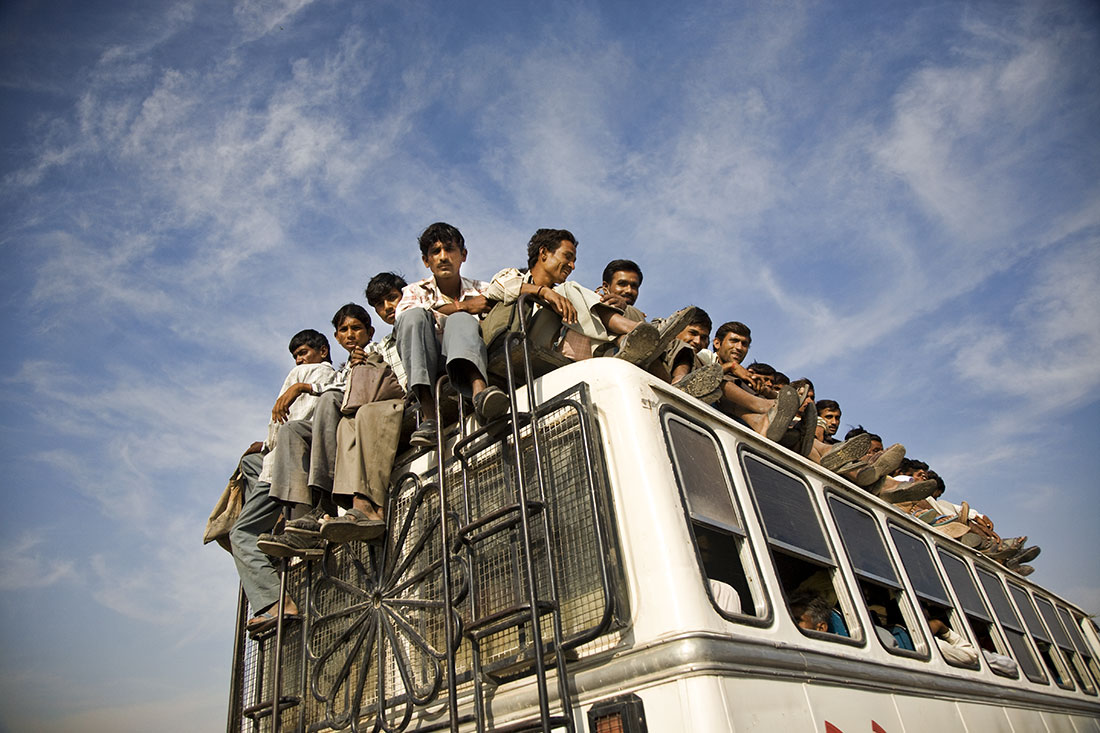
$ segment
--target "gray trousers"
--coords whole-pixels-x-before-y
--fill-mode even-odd
[[[279,500],[309,505],[314,505],[313,488],[325,493],[332,492],[337,452],[337,430],[341,416],[340,409],[344,393],[337,391],[329,391],[323,393],[318,399],[312,420],[290,421],[280,426],[271,465],[271,495]]]
[[[428,309],[412,308],[398,315],[394,326],[398,352],[407,374],[408,391],[412,392],[414,387],[425,387],[434,390],[435,383],[441,375],[444,366],[456,390],[468,398],[472,392],[471,386],[463,377],[457,368],[462,361],[473,365],[484,380],[487,370],[487,352],[480,333],[479,320],[471,314],[462,312],[446,316],[441,343],[435,336],[435,314]]]
[[[249,454],[241,460],[240,467],[246,483],[240,515],[230,530],[231,549],[240,579],[249,602],[254,612],[262,610],[278,601],[279,597],[280,580],[271,558],[259,550],[256,543],[259,535],[272,530],[282,510],[281,505],[269,496],[269,484],[258,481],[263,459],[259,454]]]

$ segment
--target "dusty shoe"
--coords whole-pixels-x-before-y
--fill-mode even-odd
[[[719,390],[722,383],[724,372],[720,364],[711,364],[697,368],[671,385],[694,397],[702,399]]]
[[[826,469],[834,471],[846,463],[860,460],[869,451],[872,440],[869,433],[861,433],[837,445],[822,457],[821,464]]]
[[[647,365],[656,355],[656,348],[660,335],[659,329],[651,323],[641,322],[634,329],[620,338],[618,351],[615,357],[639,366]]]
[[[324,523],[321,529],[321,537],[333,543],[342,543],[352,541],[368,541],[378,539],[386,533],[386,524],[384,520],[370,518],[364,513],[358,509],[353,508],[341,516],[331,518]]]
[[[508,396],[500,388],[493,386],[488,386],[474,397],[473,401],[475,414],[482,423],[488,422],[507,414],[510,408],[510,402]]]
[[[1005,561],[1005,565],[1011,569],[1014,569],[1024,563],[1028,563],[1034,560],[1041,553],[1041,548],[1037,546],[1032,546],[1017,551],[1016,554]]]
[[[278,535],[267,533],[261,534],[257,541],[257,547],[266,554],[273,557],[320,557],[323,553],[323,544],[320,536],[314,536],[285,532]]]
[[[767,414],[769,425],[766,431],[766,437],[774,442],[778,442],[784,436],[802,401],[797,390],[790,385],[785,385],[780,391],[775,403]]]
[[[798,449],[799,454],[808,458],[813,449],[815,441],[817,422],[817,414],[815,405],[812,402],[805,407],[799,423],[800,441]]]
[[[290,533],[314,536],[319,536],[321,527],[321,519],[324,515],[323,509],[319,507],[315,507],[308,514],[293,520],[287,521],[285,525],[285,531]]]
[[[901,444],[894,444],[878,455],[870,466],[859,473],[854,480],[857,485],[866,487],[871,485],[885,476],[892,474],[900,465],[905,455],[905,447]]]
[[[938,486],[937,482],[933,480],[925,480],[913,482],[904,482],[893,488],[884,490],[878,494],[879,498],[890,503],[896,503],[910,501],[917,501],[931,496]]]
[[[437,441],[438,425],[436,420],[432,419],[428,419],[423,421],[410,437],[410,444],[417,447],[424,446],[435,446]]]
[[[1012,569],[1015,573],[1023,577],[1029,576],[1033,573],[1035,569],[1033,566],[1024,564]]]

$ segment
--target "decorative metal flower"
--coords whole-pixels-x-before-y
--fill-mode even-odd
[[[461,636],[459,618],[453,606],[465,593],[465,574],[458,558],[450,554],[452,605],[447,609],[443,588],[443,558],[437,485],[423,485],[410,473],[400,485],[388,507],[389,531],[383,543],[350,543],[325,556],[313,596],[314,619],[310,629],[308,650],[313,662],[311,684],[313,695],[325,703],[326,724],[336,729],[361,730],[362,719],[374,718],[365,729],[399,732],[408,725],[415,705],[425,705],[436,698],[444,680],[446,651],[445,613],[452,613],[455,645]],[[454,517],[448,518],[448,529],[453,528]]]

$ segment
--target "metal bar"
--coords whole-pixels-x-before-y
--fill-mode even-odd
[[[299,613],[303,616],[300,620],[301,629],[300,642],[300,664],[301,668],[300,683],[299,723],[297,729],[299,733],[303,733],[307,726],[307,694],[309,673],[307,641],[309,637],[311,615],[310,610],[313,573],[313,560],[306,559],[305,580],[299,606]]]
[[[445,374],[436,382],[435,389],[436,418],[437,424],[436,447],[437,477],[439,497],[441,552],[443,571],[442,581],[444,600],[444,628],[445,634],[448,698],[448,711],[450,719],[450,729],[452,733],[458,733],[458,714],[455,651],[456,653],[454,621],[452,615],[453,601],[450,572],[450,541],[447,524],[448,507],[445,482],[443,432],[441,397],[444,384],[449,382]]]
[[[280,705],[282,674],[281,675],[283,628],[288,564],[287,558],[282,558],[280,562],[280,596],[276,606],[277,614],[276,633],[274,642],[275,646],[273,665],[272,694],[272,733],[279,733],[280,725]]]
[[[559,605],[559,595],[551,537],[549,512],[544,512],[542,517],[544,540],[550,586],[550,592],[554,610],[551,615],[560,702],[566,721],[566,729],[571,733],[575,730],[566,674],[562,640],[561,615]],[[547,495],[547,481],[544,473],[538,427],[539,411],[536,404],[526,316],[521,297],[518,307],[523,349],[525,374],[528,390],[528,407],[531,418],[530,422],[534,461],[540,498],[545,502]],[[518,443],[518,427],[516,453],[519,472],[523,473],[522,458]],[[531,566],[529,538],[525,528],[524,533],[525,550],[528,554],[528,565]],[[542,645],[541,633],[533,627],[540,650]],[[543,715],[544,730],[549,731],[547,715]],[[527,522],[527,512],[522,512],[523,523]],[[526,492],[524,487],[523,503],[526,507]],[[533,614],[538,612],[532,607]]]
[[[551,729],[546,670],[543,649],[536,579],[531,546],[529,518],[526,511],[520,511],[520,535],[523,558],[523,568],[527,584],[536,677],[536,686],[539,702],[540,720],[543,732],[548,733]],[[513,447],[515,459],[516,485],[519,503],[525,507],[527,503],[526,478],[524,474],[520,427],[517,419],[518,409],[511,356],[511,344],[516,336],[524,339],[524,365],[528,388],[528,408],[532,415],[532,436],[536,433],[534,425],[535,402],[529,364],[524,314],[525,296],[521,296],[516,305],[521,319],[521,334],[509,333],[505,340],[505,356],[512,416]],[[536,464],[539,457],[536,451]]]
[[[243,675],[243,666],[245,627],[248,603],[243,587],[239,583],[239,589],[237,611],[237,620],[234,637],[234,645],[227,726],[227,733],[239,733],[241,720]]]

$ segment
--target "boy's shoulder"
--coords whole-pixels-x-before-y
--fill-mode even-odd
[[[289,373],[287,377],[287,381],[302,382],[315,382],[320,381],[329,376],[335,374],[335,370],[330,362],[320,362],[322,363],[296,365]]]

